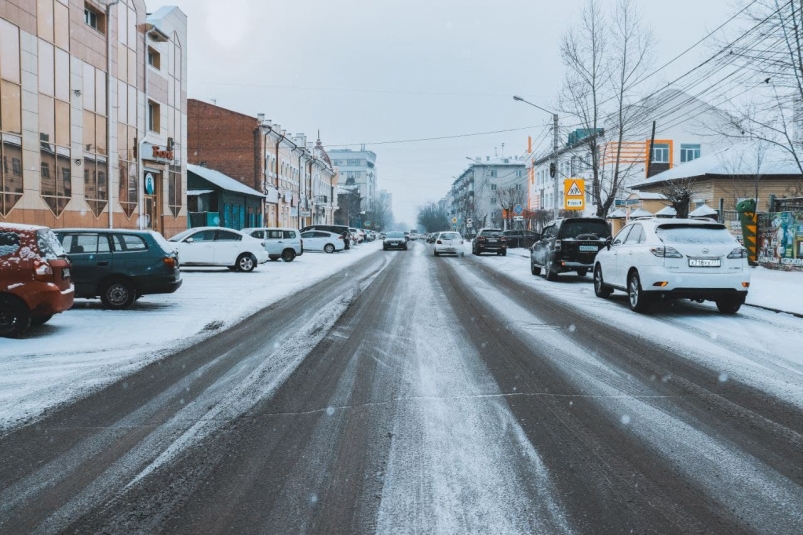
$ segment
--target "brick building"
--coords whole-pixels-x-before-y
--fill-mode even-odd
[[[109,6],[93,0],[3,0],[0,22],[0,87],[3,96],[0,111],[0,158],[0,221],[46,225],[52,227],[98,227],[151,228],[170,235],[186,228],[185,111],[187,79],[186,17],[178,8],[166,7],[148,16],[143,0],[124,0]]]
[[[188,159],[190,163],[216,170],[252,188],[265,194],[264,225],[300,228],[308,224],[331,222],[335,205],[332,193],[339,177],[319,140],[316,144],[308,142],[304,134],[290,134],[261,115],[254,117],[191,98],[188,102]]]

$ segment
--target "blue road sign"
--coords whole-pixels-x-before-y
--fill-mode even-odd
[[[517,216],[522,214],[524,210],[521,204],[517,204],[513,207],[513,211],[516,216],[517,214]]]

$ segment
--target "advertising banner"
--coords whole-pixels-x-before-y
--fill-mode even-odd
[[[759,262],[763,264],[778,265],[799,268],[803,268],[803,212],[774,212],[759,215]]]

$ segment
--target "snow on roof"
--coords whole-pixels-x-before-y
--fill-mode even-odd
[[[656,212],[655,216],[668,217],[673,217],[677,215],[677,212],[674,207],[670,206],[665,206],[665,207],[657,212]]]
[[[265,197],[265,195],[257,191],[218,171],[192,164],[187,164],[188,171],[225,190],[252,196]]]
[[[703,205],[693,211],[689,213],[689,217],[705,217],[718,214],[718,212],[707,205],[703,203]]]
[[[625,218],[626,214],[624,210],[620,209],[616,209],[615,211],[611,212],[608,216],[608,218],[614,219],[618,219]]]
[[[800,175],[801,171],[791,154],[782,148],[774,145],[764,145],[754,142],[744,142],[718,152],[710,154],[655,175],[640,185],[646,185],[680,179],[710,175],[736,176],[741,175],[751,176],[760,175]]]
[[[635,210],[630,213],[630,217],[632,218],[643,217],[652,217],[653,215],[652,213],[642,208],[638,208],[640,209]]]
[[[645,192],[635,191],[627,198],[631,199],[646,200],[667,200],[667,197],[663,194],[655,192]]]
[[[213,193],[214,191],[215,190],[203,189],[201,190],[188,190],[187,193],[188,196],[197,196],[205,194]]]

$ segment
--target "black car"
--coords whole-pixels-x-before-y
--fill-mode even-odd
[[[490,228],[484,228],[479,230],[476,236],[472,241],[472,254],[476,255],[480,255],[485,252],[492,252],[505,257],[507,253],[507,239],[504,235],[502,229]]]
[[[392,231],[387,233],[383,241],[383,250],[395,249],[408,250],[408,243],[405,237],[405,233],[398,231]]]
[[[344,237],[345,248],[346,250],[350,249],[351,239],[351,232],[348,226],[344,225],[313,224],[313,225],[307,226],[301,229],[301,233],[313,230],[318,230],[330,232],[338,234]]]
[[[604,219],[593,217],[581,217],[558,219],[547,224],[542,231],[541,239],[530,248],[531,266],[532,275],[540,275],[543,268],[547,280],[554,280],[559,273],[574,271],[580,276],[585,276],[593,267],[595,257],[600,248],[604,247],[606,240],[611,234],[608,224]]]
[[[171,245],[159,234],[149,231],[106,229],[53,229],[72,263],[71,272],[76,298],[91,298],[100,297],[105,307],[113,309],[124,309],[130,307],[136,299],[147,294],[174,293],[182,284],[178,254]]]
[[[503,233],[507,240],[507,246],[510,248],[528,248],[535,244],[540,238],[540,234],[527,230],[508,230]]]

